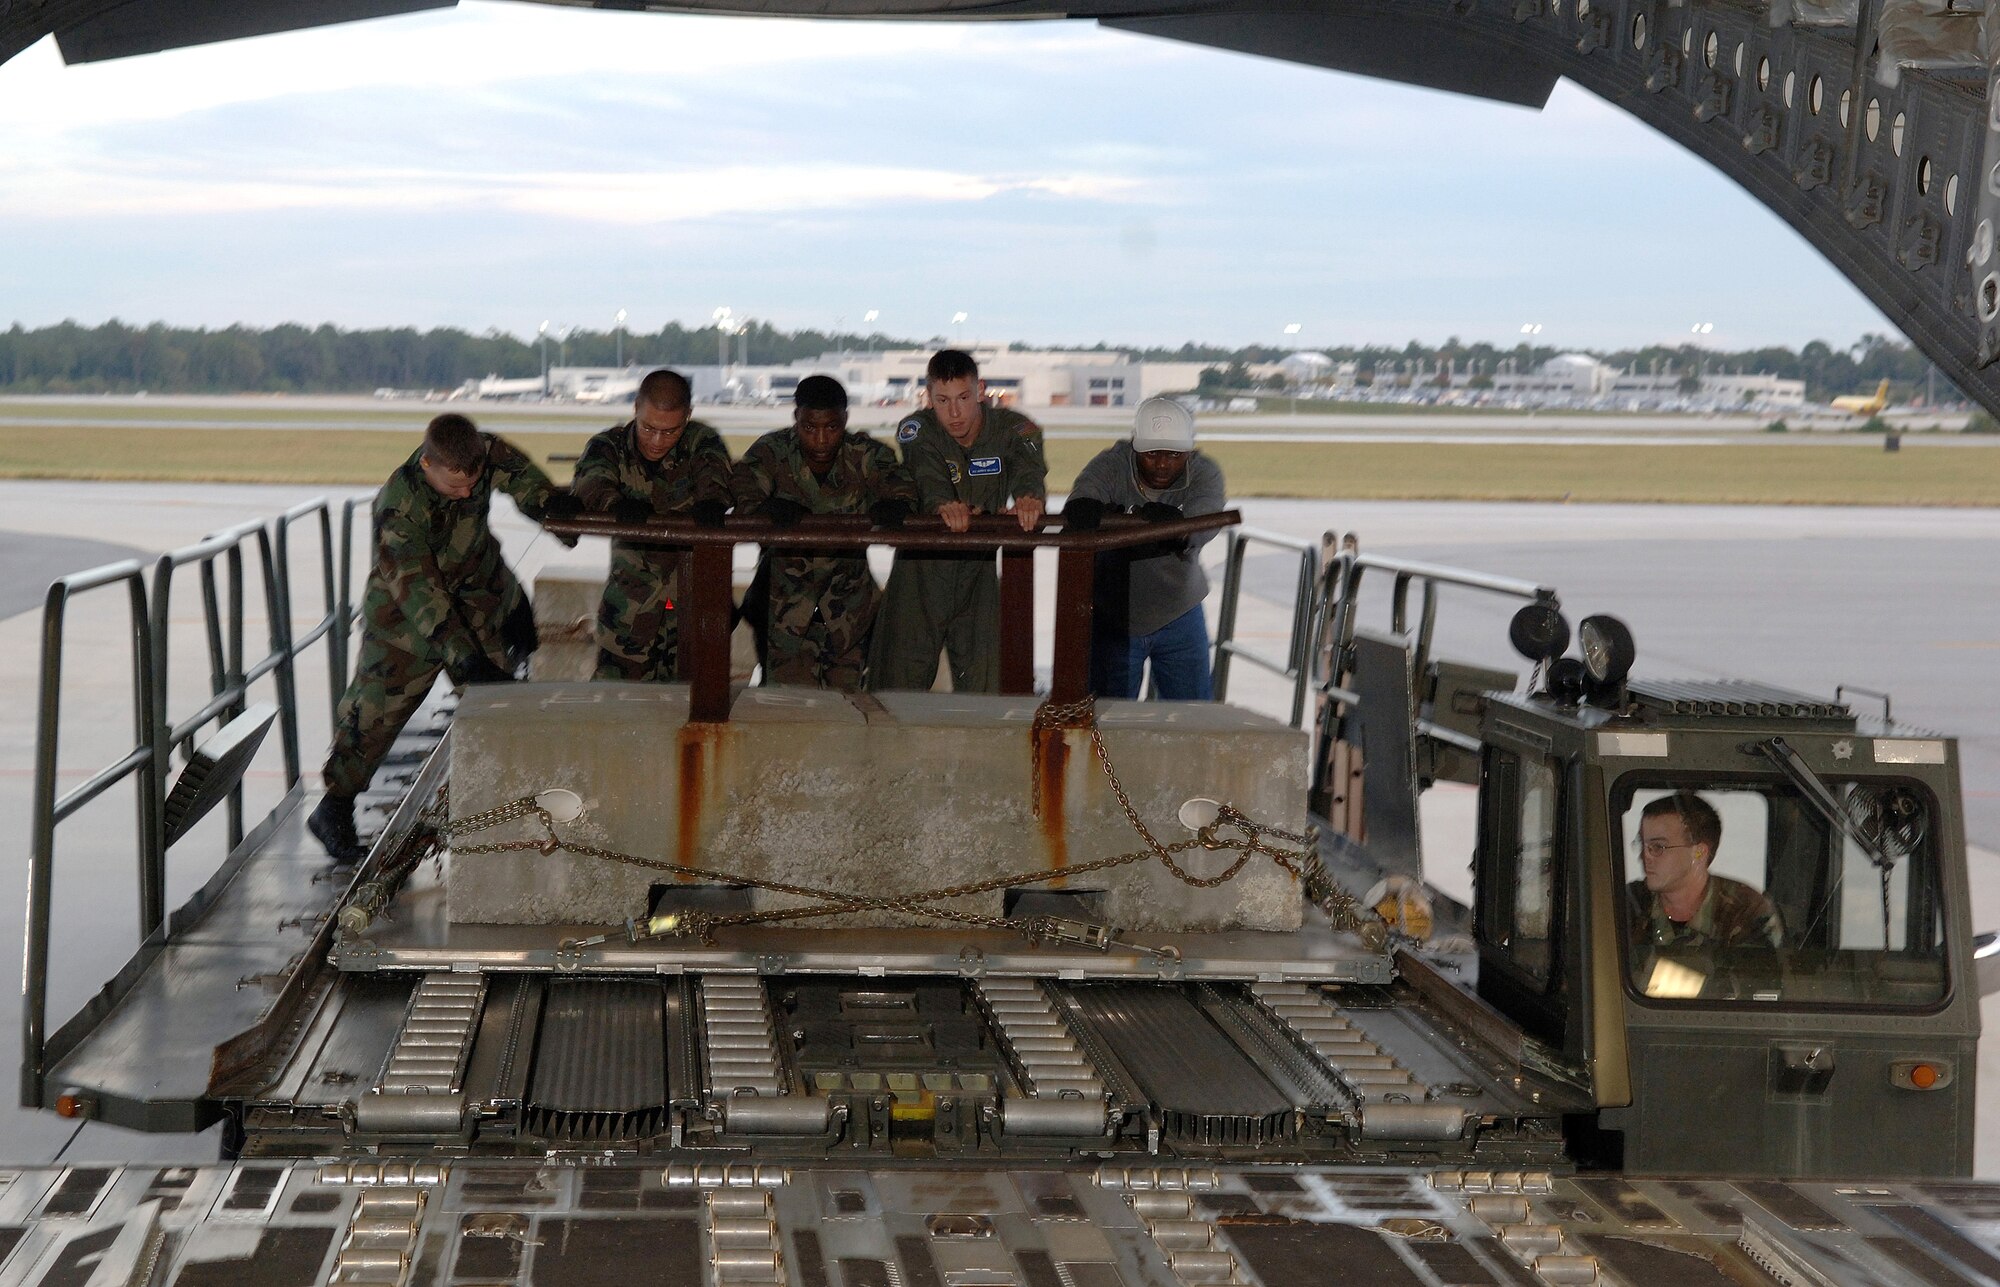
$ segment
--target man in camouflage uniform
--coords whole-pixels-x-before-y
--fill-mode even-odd
[[[966,531],[973,513],[1015,513],[1024,532],[1036,530],[1043,516],[1046,492],[1041,429],[1031,420],[1011,410],[988,406],[975,362],[968,353],[944,349],[933,356],[927,370],[928,407],[900,423],[897,434],[907,468],[917,488],[919,511],[938,514],[952,532]],[[871,689],[931,689],[941,648],[949,659],[954,692],[998,692],[999,592],[993,553],[901,552],[890,577],[870,658]]]
[[[686,378],[670,370],[654,370],[639,384],[632,420],[593,436],[575,468],[573,492],[586,510],[611,512],[620,522],[639,523],[656,516],[690,515],[703,526],[721,526],[730,502],[730,458],[719,434],[708,425],[691,419],[691,389]],[[674,679],[678,617],[673,605],[685,559],[682,549],[619,539],[612,543],[611,564],[597,620],[597,679],[662,682]]]
[[[463,415],[444,414],[429,422],[423,444],[387,481],[372,504],[374,556],[361,609],[363,632],[354,676],[337,709],[331,750],[323,771],[326,794],[307,821],[309,829],[335,859],[351,861],[364,856],[353,821],[354,802],[442,671],[455,683],[508,681],[535,646],[532,612],[487,523],[493,491],[505,491],[531,520],[572,517],[580,510],[524,453],[497,436],[482,433]]]
[[[1642,810],[1639,839],[1644,875],[1628,885],[1631,943],[1636,967],[1651,949],[1703,949],[1747,946],[1782,947],[1784,934],[1780,913],[1764,893],[1740,882],[1709,872],[1721,837],[1721,821],[1716,809],[1694,792],[1682,791],[1650,801]]]
[[[868,514],[878,527],[898,528],[911,511],[917,492],[890,447],[861,432],[847,432],[847,398],[844,388],[829,376],[809,376],[797,385],[793,425],[761,436],[736,465],[732,479],[737,512],[757,514],[785,527],[810,514]],[[788,550],[765,553],[770,568],[768,630],[763,682],[858,691],[863,683],[869,632],[880,596],[861,549],[822,555]]]

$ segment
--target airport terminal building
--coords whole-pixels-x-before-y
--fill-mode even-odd
[[[1194,362],[1143,362],[1119,350],[1048,350],[983,344],[969,346],[993,397],[1002,404],[1025,408],[1134,406],[1149,396],[1194,391],[1205,363]],[[697,403],[779,403],[789,400],[800,379],[813,374],[829,374],[842,382],[855,405],[915,405],[933,349],[840,350],[783,365],[742,364],[676,367],[691,380]],[[477,398],[546,397],[581,403],[617,403],[630,400],[649,367],[595,368],[557,366],[549,370],[545,390],[541,379],[468,381],[456,396]]]

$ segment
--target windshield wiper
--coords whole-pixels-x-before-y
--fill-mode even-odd
[[[1821,815],[1861,848],[1872,863],[1886,873],[1893,867],[1895,859],[1881,842],[1881,836],[1868,834],[1834,795],[1831,789],[1800,757],[1782,736],[1774,736],[1747,745],[1743,749],[1766,757]]]
[[[1883,941],[1885,951],[1891,941],[1891,874],[1895,861],[1878,835],[1868,834],[1847,809],[1842,806],[1825,782],[1804,762],[1781,735],[1750,744],[1747,748],[1766,757],[1823,817],[1860,847],[1879,872]]]

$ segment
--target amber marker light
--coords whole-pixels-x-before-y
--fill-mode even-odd
[[[80,1098],[72,1093],[66,1093],[59,1096],[55,1103],[55,1111],[60,1118],[76,1118],[82,1114],[83,1104]]]
[[[1891,1085],[1898,1088],[1919,1091],[1940,1091],[1952,1085],[1955,1080],[1951,1061],[1925,1058],[1907,1058],[1893,1061],[1888,1070]]]

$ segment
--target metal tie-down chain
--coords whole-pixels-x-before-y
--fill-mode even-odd
[[[548,855],[560,852],[716,882],[739,885],[812,900],[802,907],[723,915],[686,910],[627,927],[627,938],[683,936],[709,943],[717,930],[742,925],[778,923],[862,911],[892,911],[915,918],[994,929],[1020,930],[1037,939],[1074,937],[1057,918],[1041,917],[1027,922],[952,910],[935,904],[957,898],[1108,870],[1148,860],[1158,861],[1177,879],[1195,888],[1216,888],[1237,876],[1254,856],[1261,854],[1304,883],[1307,895],[1338,929],[1361,929],[1366,919],[1357,901],[1327,878],[1317,855],[1317,829],[1301,834],[1259,824],[1226,804],[1218,807],[1215,820],[1187,840],[1166,843],[1156,838],[1135,809],[1110,760],[1095,718],[1094,698],[1062,705],[1043,703],[1031,724],[1034,781],[1040,777],[1042,729],[1083,727],[1090,731],[1093,755],[1108,779],[1122,812],[1146,848],[1048,871],[1023,872],[899,895],[868,895],[804,885],[732,871],[658,859],[564,839],[549,811],[530,795],[450,822],[445,792],[424,816],[446,838],[475,834],[519,819],[536,818],[544,837],[452,846],[455,853],[470,855],[533,851]],[[1185,869],[1175,856],[1196,849],[1237,852],[1236,860],[1216,875],[1202,878]],[[583,946],[608,941],[608,934],[571,946]],[[1108,934],[1091,939],[1108,945]]]

